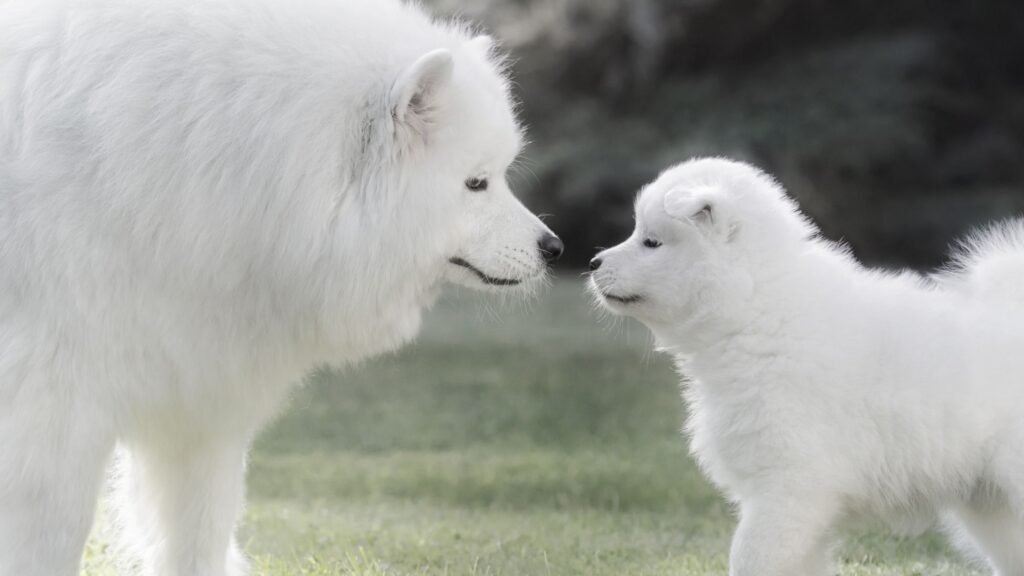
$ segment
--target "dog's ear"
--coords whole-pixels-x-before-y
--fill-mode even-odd
[[[721,194],[713,187],[683,190],[676,189],[671,190],[665,194],[663,201],[665,213],[676,220],[695,223],[700,228],[710,232],[723,233],[730,239],[735,235],[735,228],[728,217],[727,208],[722,200]]]
[[[450,84],[454,65],[452,53],[445,49],[439,49],[428,53],[421,57],[403,72],[392,88],[390,95],[391,113],[397,126],[409,127],[420,133],[429,121],[428,116],[435,107],[437,98]]]

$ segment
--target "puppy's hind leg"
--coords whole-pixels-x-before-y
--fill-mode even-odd
[[[741,519],[733,540],[730,556],[730,576],[824,576],[828,573],[829,559],[828,555],[831,542],[832,530],[837,511],[831,502],[823,501],[817,506],[811,500],[791,499],[775,500],[744,503],[741,508]]]
[[[990,465],[991,476],[968,502],[955,511],[955,518],[962,532],[973,547],[985,557],[997,576],[1024,576],[1024,425],[1020,425],[1001,445]]]
[[[987,498],[984,502],[975,501],[954,511],[954,531],[959,533],[986,559],[997,576],[1024,576],[1024,517],[1012,510],[1005,501],[1000,505]]]

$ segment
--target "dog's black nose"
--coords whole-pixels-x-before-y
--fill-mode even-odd
[[[539,240],[538,244],[540,251],[545,261],[550,262],[557,260],[562,254],[564,250],[564,244],[559,238],[551,234],[546,234]]]
[[[603,261],[599,258],[594,258],[590,261],[589,266],[590,271],[595,271],[599,269]]]

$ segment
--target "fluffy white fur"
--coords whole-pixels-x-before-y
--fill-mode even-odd
[[[319,363],[343,364],[396,348],[416,334],[422,312],[445,281],[497,288],[534,286],[560,245],[543,224],[516,201],[504,178],[522,143],[506,80],[488,37],[473,38],[464,26],[433,21],[418,8],[395,0],[66,0],[10,0],[0,4],[0,413],[0,575],[74,576],[107,464],[117,443],[128,454],[119,464],[122,517],[142,571],[163,576],[237,575],[246,569],[231,535],[243,505],[244,465],[249,441],[307,370]]]
[[[613,312],[637,317],[651,329],[662,349],[674,355],[688,382],[685,387],[693,452],[712,481],[739,505],[740,520],[730,553],[733,576],[825,576],[831,544],[852,520],[879,519],[902,531],[926,528],[941,518],[1001,576],[1024,576],[1024,223],[1013,222],[971,237],[948,272],[929,278],[912,273],[890,273],[864,268],[843,247],[824,241],[776,182],[750,165],[720,159],[698,159],[670,169],[642,191],[636,203],[636,230],[627,241],[596,256],[591,288]]]

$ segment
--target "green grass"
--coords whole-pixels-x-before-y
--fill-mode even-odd
[[[290,409],[255,443],[249,475],[249,507],[240,535],[257,574],[325,576],[680,575],[726,574],[726,558],[733,522],[730,509],[694,467],[679,431],[684,416],[675,376],[667,358],[652,352],[645,330],[628,322],[615,328],[596,319],[578,281],[561,281],[532,304],[489,307],[495,299],[465,293],[449,294],[429,316],[421,338],[401,352],[342,372],[320,372],[297,394]],[[851,539],[841,550],[836,567],[842,575],[974,575],[935,536],[900,541],[883,534],[866,533]],[[111,573],[103,544],[94,540],[87,555],[86,575],[106,576]]]

